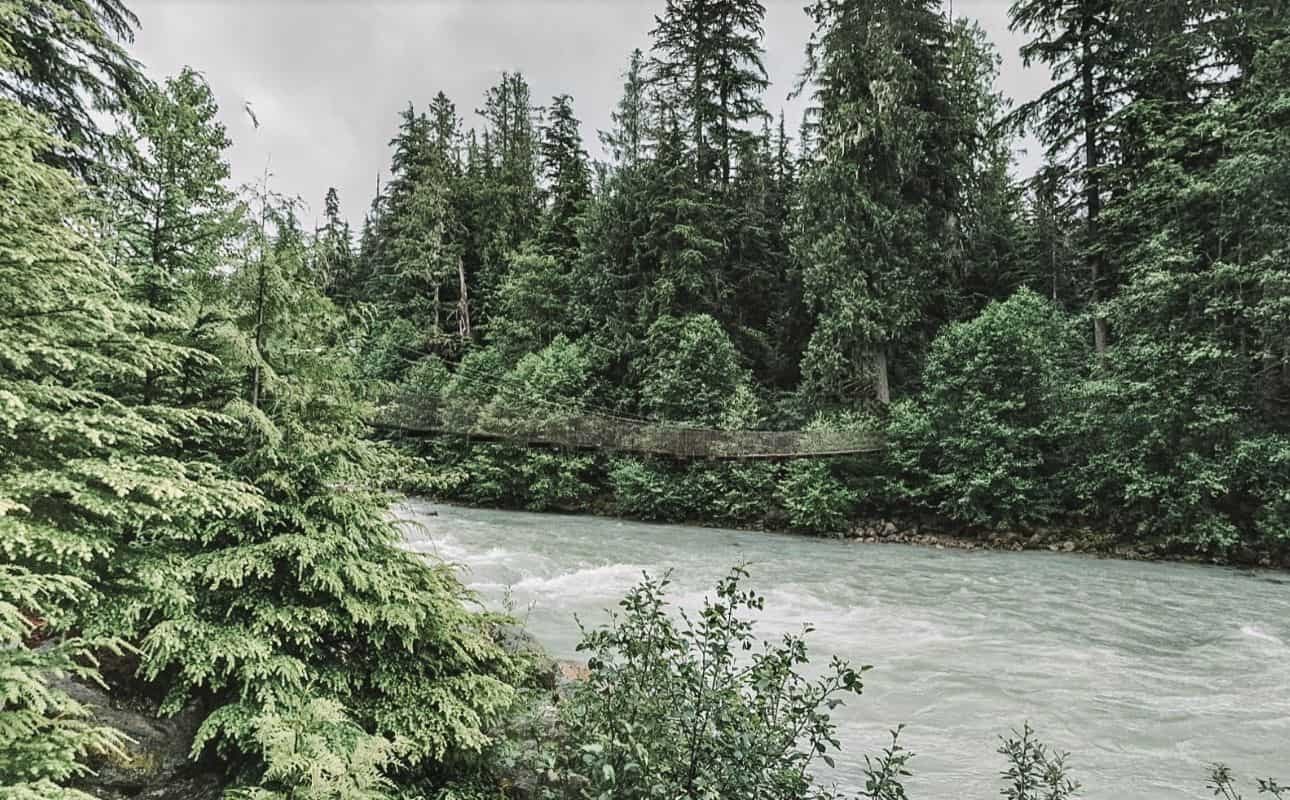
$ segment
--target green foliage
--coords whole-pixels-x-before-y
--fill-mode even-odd
[[[368,734],[351,721],[338,703],[326,700],[312,700],[305,707],[262,716],[254,721],[255,737],[264,754],[266,766],[261,787],[231,791],[228,800],[386,800],[395,796],[393,782],[384,774],[394,759],[394,747],[388,739]]]
[[[1080,785],[1067,776],[1066,763],[1067,754],[1053,751],[1035,738],[1034,732],[1027,722],[1019,733],[1014,731],[1012,736],[1004,739],[998,751],[1007,759],[1009,767],[1002,775],[1005,785],[1002,794],[1008,800],[1068,800],[1078,793]]]
[[[796,460],[785,466],[783,476],[776,486],[776,495],[788,518],[789,523],[794,529],[817,533],[835,533],[843,531],[857,503],[856,492],[834,475],[834,466],[828,459]]]
[[[478,348],[470,351],[461,359],[451,380],[440,395],[441,414],[446,424],[453,430],[470,430],[479,413],[485,408],[502,386],[502,380],[507,371],[507,366],[501,354],[494,348]]]
[[[778,472],[776,465],[766,462],[694,462],[682,473],[675,476],[674,480],[689,487],[694,496],[693,514],[714,522],[735,525],[759,524],[766,517],[768,498],[774,498],[776,477]]]
[[[741,367],[736,349],[717,321],[708,315],[695,315],[686,317],[661,317],[652,324],[644,343],[644,351],[634,367],[639,376],[642,408],[649,414],[661,419],[678,420],[710,426],[719,424],[728,406],[748,380],[747,372]]]
[[[577,416],[588,389],[590,373],[590,363],[584,348],[578,343],[571,343],[562,334],[542,350],[526,354],[517,364],[498,381],[495,393],[481,412],[481,420],[492,429],[521,425],[530,425],[540,428]]]
[[[584,505],[596,492],[592,473],[597,461],[592,455],[577,455],[538,450],[534,450],[527,453],[520,470],[527,495],[525,506],[530,510],[541,511],[554,509],[575,510]]]
[[[528,491],[522,471],[526,456],[524,449],[506,444],[481,443],[470,445],[457,465],[466,477],[454,495],[474,504],[491,507],[523,507],[527,501]]]
[[[94,652],[105,647],[120,651],[118,644],[109,640],[88,640],[73,637],[35,647],[36,637],[49,634],[41,615],[54,614],[90,597],[89,586],[78,579],[60,575],[38,574],[18,566],[0,565],[0,798],[7,800],[26,797],[74,800],[87,800],[88,795],[66,788],[61,784],[89,773],[83,762],[90,755],[124,755],[125,738],[116,731],[91,723],[88,710],[53,683],[70,678],[98,682]]]
[[[359,362],[362,377],[371,380],[396,382],[401,380],[409,369],[410,360],[416,352],[420,336],[412,321],[402,318],[372,320],[363,332],[362,357]]]
[[[623,799],[661,797],[802,798],[831,796],[813,785],[809,769],[816,761],[833,762],[829,753],[840,748],[829,712],[847,696],[861,693],[861,669],[834,659],[817,679],[805,676],[809,627],[774,644],[756,640],[752,615],[763,609],[763,598],[740,584],[747,572],[738,568],[720,582],[697,616],[677,619],[667,612],[667,580],[647,577],[620,602],[622,612],[601,628],[585,630],[579,649],[589,654],[590,675],[560,710],[566,731],[549,771],[567,796],[606,796]]]
[[[93,649],[115,643],[109,638],[70,638],[38,649],[36,640],[81,624],[100,598],[104,566],[127,540],[144,530],[175,530],[197,516],[222,517],[239,505],[255,506],[241,485],[200,464],[187,463],[168,455],[180,436],[207,422],[202,415],[110,396],[102,390],[128,378],[177,371],[189,353],[142,335],[159,317],[131,303],[125,295],[126,275],[108,265],[91,233],[81,189],[67,174],[42,163],[53,144],[39,119],[6,99],[0,99],[0,410],[0,667],[0,781],[32,796],[81,797],[59,785],[82,772],[79,760],[90,751],[119,749],[120,737],[84,720],[85,711],[49,682],[68,675],[93,680]]]
[[[555,257],[531,251],[525,251],[518,254],[510,261],[506,275],[498,289],[495,302],[496,316],[490,327],[490,339],[512,360],[518,360],[523,354],[539,350],[550,343],[558,334],[569,329],[568,299],[570,278]]]
[[[1212,790],[1213,796],[1222,798],[1222,800],[1244,800],[1237,786],[1235,778],[1228,767],[1222,764],[1214,764],[1211,769],[1210,778],[1205,788]],[[1270,778],[1257,780],[1257,792],[1260,796],[1269,795],[1275,800],[1282,800],[1290,796],[1290,787],[1279,784],[1276,780]]]
[[[974,319],[946,327],[932,344],[922,376],[923,391],[918,399],[895,404],[888,429],[890,460],[902,483],[904,496],[953,520],[984,525],[1019,525],[1048,521],[1061,507],[1063,498],[1057,478],[1066,441],[1054,422],[1067,413],[1069,388],[1079,380],[1076,340],[1069,324],[1051,304],[1028,290],[1022,290],[1006,301],[993,303]]]
[[[657,462],[627,457],[613,459],[609,471],[609,484],[612,489],[615,511],[624,516],[646,520],[669,521],[684,521],[693,509],[689,487],[662,464]]]
[[[128,55],[123,44],[132,40],[139,20],[121,0],[51,0],[44,2],[5,0],[0,5],[0,96],[40,115],[51,123],[58,137],[44,143],[45,154],[55,154],[54,162],[84,177],[101,173],[112,150],[111,137],[100,123],[104,116],[121,121],[129,116],[131,102],[145,90],[146,81],[137,62]]]

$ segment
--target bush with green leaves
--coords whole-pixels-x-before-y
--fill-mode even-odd
[[[583,631],[579,649],[588,657],[588,675],[559,706],[561,734],[520,756],[520,763],[541,774],[540,796],[553,800],[594,797],[621,800],[668,798],[720,798],[724,800],[908,800],[905,788],[914,755],[900,743],[903,725],[892,731],[890,746],[864,760],[862,787],[853,795],[816,781],[812,767],[832,764],[841,746],[830,713],[849,698],[860,695],[867,666],[855,667],[835,657],[822,669],[811,669],[807,642],[810,626],[771,643],[755,635],[756,616],[764,610],[765,599],[747,587],[748,572],[737,567],[721,580],[696,614],[674,609],[668,603],[669,578],[645,578],[624,597],[606,624]],[[1072,800],[1081,789],[1068,773],[1067,756],[1042,743],[1028,724],[1000,740],[998,751],[1005,764],[1000,795],[1010,800]],[[1280,791],[1272,780],[1259,784]]]
[[[534,429],[557,428],[564,422],[579,415],[588,390],[591,366],[583,346],[560,335],[542,350],[524,355],[517,364],[498,380],[495,392],[481,412],[481,424],[488,430]]]
[[[694,510],[694,499],[691,487],[668,465],[657,460],[629,457],[619,457],[611,460],[608,478],[616,513],[627,517],[644,520],[677,522],[686,520]]]
[[[694,514],[707,521],[733,525],[759,524],[766,516],[770,499],[774,497],[779,468],[775,463],[760,461],[735,462],[725,461],[696,461],[674,479],[685,483],[693,497]]]
[[[974,319],[945,327],[934,341],[922,373],[923,390],[917,399],[894,404],[888,429],[889,460],[905,497],[952,520],[984,525],[1041,523],[1051,518],[1064,503],[1058,478],[1065,443],[1054,422],[1066,411],[1069,388],[1079,379],[1076,338],[1067,319],[1049,302],[1025,288],[1007,300],[991,304]]]
[[[857,505],[857,493],[835,474],[836,464],[830,459],[803,459],[793,461],[786,465],[776,487],[776,494],[792,528],[799,531],[815,533],[835,533],[844,531]]]
[[[729,410],[737,416],[750,414],[748,407],[752,405],[746,391],[750,378],[740,362],[738,351],[719,323],[706,313],[683,317],[661,316],[651,325],[644,342],[643,352],[632,365],[639,384],[641,409],[647,414],[658,419],[683,421],[706,426],[719,426]]]
[[[576,510],[583,507],[598,492],[593,471],[599,460],[591,454],[540,449],[531,449],[526,454],[520,468],[527,495],[524,507],[533,511],[562,510]]]
[[[667,605],[668,580],[647,577],[620,602],[622,612],[602,627],[585,631],[579,649],[588,654],[589,677],[560,708],[565,734],[548,767],[558,791],[569,797],[612,797],[618,800],[668,797],[789,798],[828,797],[829,793],[813,786],[810,769],[818,760],[829,764],[839,745],[830,711],[847,696],[861,693],[863,670],[834,659],[819,678],[806,678],[808,628],[775,644],[757,641],[752,614],[763,609],[763,598],[742,584],[747,572],[737,568],[721,581],[698,615],[674,617]]]
[[[490,402],[502,386],[502,381],[508,370],[505,360],[494,347],[473,348],[463,356],[453,372],[453,377],[443,388],[440,397],[440,412],[445,428],[457,431],[468,431],[475,427],[483,410]]]

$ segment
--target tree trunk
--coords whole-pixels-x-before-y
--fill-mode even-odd
[[[880,404],[889,405],[891,400],[890,393],[887,357],[884,348],[878,348],[873,351],[872,356],[874,374],[875,396]]]
[[[469,310],[468,289],[463,259],[459,255],[458,260],[459,289],[458,316],[459,333],[462,340],[471,338],[471,324]]]
[[[1095,246],[1098,240],[1101,204],[1100,169],[1100,154],[1097,125],[1097,100],[1093,61],[1092,32],[1093,20],[1091,11],[1086,11],[1081,21],[1081,111],[1084,143],[1084,175],[1087,233],[1086,254],[1091,286],[1090,300],[1094,305],[1103,299],[1103,283],[1105,279],[1105,268],[1102,255]],[[1099,356],[1105,353],[1109,336],[1107,320],[1094,311],[1094,335],[1095,351]]]

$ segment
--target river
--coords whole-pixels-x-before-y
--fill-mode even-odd
[[[757,631],[768,637],[813,623],[812,654],[821,663],[831,654],[876,667],[866,675],[864,693],[834,714],[844,746],[835,770],[816,773],[846,789],[859,786],[864,752],[876,753],[895,724],[906,723],[903,744],[915,753],[909,796],[929,800],[997,797],[1002,759],[994,753],[1001,735],[1028,719],[1046,742],[1071,753],[1069,766],[1090,800],[1204,798],[1208,762],[1225,761],[1243,778],[1252,797],[1254,777],[1290,778],[1290,580],[1286,574],[1249,572],[1193,565],[1099,560],[1075,554],[939,550],[892,544],[867,544],[761,533],[627,522],[605,518],[476,510],[411,501],[396,506],[409,547],[460,564],[464,581],[492,608],[511,602],[530,630],[558,658],[577,658],[578,618],[596,624],[642,573],[673,569],[673,600],[693,608],[731,566],[746,563],[767,605]]]

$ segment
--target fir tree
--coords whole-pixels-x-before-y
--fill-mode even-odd
[[[121,752],[122,738],[86,720],[86,709],[49,684],[51,679],[70,675],[93,681],[94,649],[115,644],[108,637],[64,638],[52,646],[35,649],[41,639],[85,625],[103,591],[103,568],[128,539],[180,528],[196,517],[218,518],[253,499],[212,470],[170,458],[167,453],[199,418],[164,406],[128,404],[102,391],[123,378],[173,371],[185,353],[141,334],[157,319],[129,301],[126,274],[108,264],[92,236],[84,196],[66,174],[40,162],[55,145],[34,115],[0,98],[0,408],[0,630],[0,783],[7,798],[84,798],[61,785],[84,772],[81,762],[88,753]]]
[[[1113,293],[1115,282],[1101,246],[1101,212],[1107,195],[1106,175],[1112,149],[1114,113],[1123,99],[1127,38],[1123,33],[1123,23],[1112,0],[1021,0],[1010,7],[1011,27],[1033,36],[1020,50],[1026,65],[1038,61],[1049,67],[1054,83],[1038,99],[1016,109],[1018,119],[1036,126],[1051,161],[1073,171],[1080,187],[1080,203],[1085,225],[1085,260],[1089,301],[1095,306]],[[1110,334],[1105,317],[1094,308],[1094,348],[1099,354],[1106,351]]]
[[[730,184],[740,140],[749,134],[745,126],[767,116],[760,97],[768,84],[762,49],[764,6],[759,0],[667,0],[663,14],[657,17],[652,35],[654,56],[652,67],[653,79],[682,113],[694,151],[695,175],[704,187],[714,180],[724,187]]]
[[[815,313],[815,327],[803,361],[803,376],[811,393],[821,402],[851,402],[868,384],[879,403],[890,401],[890,360],[896,348],[914,346],[928,310],[947,281],[945,243],[960,203],[965,130],[946,93],[949,28],[931,0],[915,3],[820,0],[809,9],[817,27],[808,46],[801,89],[813,86],[808,132],[815,148],[803,174],[796,256],[802,263],[805,294]],[[900,359],[895,365],[908,368],[910,359]]]
[[[545,218],[538,239],[543,247],[566,263],[571,260],[577,249],[577,223],[591,195],[591,177],[577,119],[573,114],[571,96],[559,95],[552,99],[540,145],[541,171],[546,184],[544,193],[546,200]]]
[[[354,291],[356,278],[356,255],[353,250],[353,237],[349,222],[341,218],[339,197],[335,187],[329,187],[324,199],[324,224],[317,234],[315,272],[317,283],[329,297],[346,298]]]
[[[5,60],[0,70],[0,94],[52,121],[58,138],[48,143],[55,162],[89,178],[96,167],[102,167],[110,149],[110,138],[94,117],[96,111],[123,118],[130,104],[144,93],[148,86],[136,61],[127,54],[124,45],[131,42],[139,21],[121,0],[42,0],[36,3],[7,0],[0,5],[0,42],[4,42]]]

